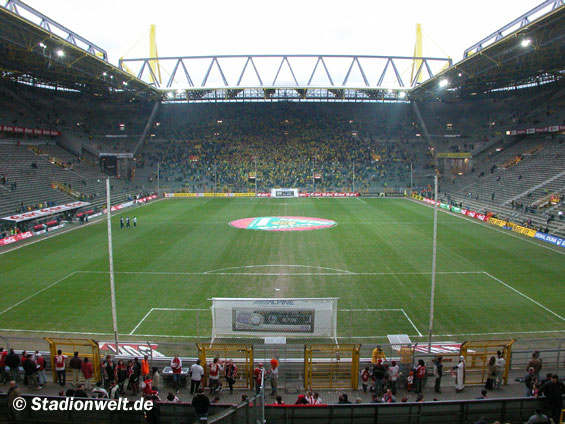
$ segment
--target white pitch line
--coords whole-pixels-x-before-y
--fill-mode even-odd
[[[206,273],[216,273],[222,271],[226,271],[234,269],[262,268],[267,267],[277,267],[298,268],[313,268],[326,270],[335,271],[343,273],[351,273],[350,271],[332,268],[326,267],[317,266],[303,265],[296,265],[274,264],[270,264],[266,265],[252,265],[233,267],[219,269],[207,271]]]
[[[416,331],[420,337],[422,335],[418,329],[414,324],[410,318],[409,317],[404,310],[405,309],[401,309],[402,312],[406,318],[410,323]]]
[[[540,242],[539,243],[517,235],[513,234],[512,231],[499,229],[495,226],[466,216],[446,210],[442,208],[438,208],[438,211],[443,212],[447,214],[481,226],[489,229],[523,241],[552,251],[561,254],[565,254],[565,251],[561,250],[557,250],[549,246],[545,245]],[[428,204],[422,203],[416,200],[412,199],[407,199],[419,205],[428,207],[433,209],[433,206]]]
[[[223,272],[225,273],[207,271],[205,272],[194,272],[140,271],[115,271],[114,274],[149,275],[170,275],[203,276],[211,276],[213,275],[228,276],[240,275],[245,276],[252,276],[256,275],[261,276],[367,276],[390,275],[430,275],[431,271],[415,272],[358,272],[320,273],[271,273],[249,272]],[[437,271],[436,274],[448,275],[473,274],[483,274],[485,271]],[[90,271],[83,270],[74,272],[78,273],[108,274],[108,271]]]
[[[72,276],[76,273],[76,271],[60,279],[38,291],[18,302],[14,304],[0,312],[0,316],[1,315],[16,307],[30,299],[41,293],[54,286],[68,278]]]
[[[133,335],[133,334],[137,329],[143,322],[151,313],[154,309],[155,308],[151,308],[147,313],[141,320],[134,328],[129,334],[129,335]]]
[[[402,309],[338,309],[338,312],[383,312],[390,311],[395,312],[402,311]]]
[[[367,203],[363,200],[361,198],[357,197],[357,199],[363,203],[368,206],[368,203]]]
[[[538,302],[506,283],[499,279],[486,272],[483,273],[488,276],[506,287],[523,297],[529,300],[538,306],[557,317],[563,321],[565,321],[565,318],[559,315],[550,309]]]
[[[152,310],[161,311],[210,311],[210,309],[196,308],[152,308]]]
[[[130,335],[134,335],[134,334],[137,329],[144,321],[153,311],[209,311],[209,309],[204,309],[176,308],[151,308],[149,311],[141,320],[129,334]]]

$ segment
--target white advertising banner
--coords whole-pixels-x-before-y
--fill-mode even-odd
[[[81,201],[78,201],[70,203],[51,207],[28,212],[17,214],[2,218],[2,219],[7,220],[18,222],[39,218],[58,213],[79,208],[90,205],[90,203]]]

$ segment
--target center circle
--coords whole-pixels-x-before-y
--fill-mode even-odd
[[[247,218],[231,221],[229,225],[236,228],[251,230],[274,231],[304,231],[330,228],[338,224],[334,221],[320,218],[289,216],[270,216],[266,217],[257,217]]]

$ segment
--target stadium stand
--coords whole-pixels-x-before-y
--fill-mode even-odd
[[[333,105],[283,104],[259,105],[254,104],[210,106],[206,105],[166,105],[162,107],[153,129],[154,140],[147,143],[138,160],[138,178],[155,180],[157,162],[160,162],[160,172],[165,184],[197,190],[212,190],[215,178],[220,182],[218,186],[234,191],[250,191],[255,185],[248,182],[248,173],[254,173],[256,158],[259,177],[259,188],[265,190],[274,186],[298,187],[312,190],[312,174],[320,174],[315,186],[325,190],[341,190],[352,187],[353,166],[355,166],[355,185],[357,189],[368,192],[382,191],[384,187],[406,188],[410,182],[410,162],[421,176],[425,149],[409,129],[409,108],[405,105],[384,106],[380,105],[345,107]],[[407,143],[411,136],[413,143]]]

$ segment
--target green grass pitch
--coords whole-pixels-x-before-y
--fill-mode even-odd
[[[338,309],[353,310],[338,313],[338,336],[383,339],[388,334],[408,334],[415,340],[424,340],[428,333],[433,216],[433,209],[405,199],[240,199],[167,199],[120,214],[138,217],[138,228],[119,229],[119,215],[113,216],[113,239],[119,331],[123,339],[175,336],[187,340],[194,336],[209,337],[211,332],[210,297],[339,297]],[[438,247],[434,334],[437,339],[562,337],[565,332],[565,254],[565,250],[460,217],[440,212],[438,216]],[[105,220],[0,255],[0,326],[2,333],[32,334],[58,332],[112,336],[106,224]],[[301,216],[331,219],[338,223],[334,228],[312,231],[280,232],[252,231],[229,227],[231,220],[261,216]]]

